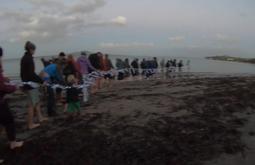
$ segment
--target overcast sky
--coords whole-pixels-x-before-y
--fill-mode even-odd
[[[5,49],[6,57],[20,57],[23,53],[23,46],[26,40],[30,40],[37,45],[37,55],[49,55],[56,54],[61,51],[69,52],[82,50],[101,51],[114,54],[147,55],[160,56],[164,55],[177,56],[203,56],[229,54],[234,56],[251,57],[255,55],[255,0],[74,0],[70,1],[66,0],[2,0],[0,9],[1,33],[0,44]]]

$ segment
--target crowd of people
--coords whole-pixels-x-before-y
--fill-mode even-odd
[[[94,94],[103,87],[111,87],[113,79],[122,80],[132,75],[133,77],[141,75],[148,78],[158,72],[161,66],[161,72],[166,68],[171,72],[176,70],[172,68],[178,67],[180,72],[183,65],[183,61],[169,60],[166,62],[162,59],[159,65],[156,57],[149,59],[142,59],[141,63],[137,57],[130,63],[128,58],[123,60],[118,58],[114,67],[108,55],[100,52],[90,54],[82,51],[80,55],[76,60],[72,54],[67,55],[63,52],[59,53],[58,57],[47,60],[43,58],[41,60],[44,67],[38,75],[35,71],[35,64],[33,56],[34,56],[36,49],[36,45],[28,40],[24,47],[25,51],[20,62],[20,76],[22,83],[21,89],[27,97],[27,125],[28,129],[34,129],[40,126],[41,123],[47,121],[49,117],[57,116],[56,105],[61,104],[64,108],[64,112],[68,114],[72,118],[80,114],[81,103],[84,104],[88,102],[90,94]],[[0,124],[4,126],[10,143],[10,148],[14,149],[23,145],[23,142],[16,141],[16,137],[14,119],[7,102],[5,98],[6,94],[12,93],[19,88],[18,87],[10,84],[9,79],[3,76],[2,62],[3,50],[0,46]],[[43,94],[46,102],[47,116],[42,112],[41,105],[42,103],[41,98]],[[36,88],[30,83],[39,84]]]

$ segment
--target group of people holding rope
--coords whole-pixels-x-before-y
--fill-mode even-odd
[[[87,103],[90,95],[95,93],[104,86],[110,87],[114,79],[122,80],[126,77],[133,76],[137,76],[141,74],[147,78],[156,73],[159,67],[156,56],[150,60],[143,59],[141,62],[136,58],[130,64],[128,59],[116,59],[116,69],[113,65],[107,54],[95,53],[89,54],[85,52],[81,52],[80,56],[76,59],[71,55],[67,55],[63,52],[59,53],[58,57],[50,60],[41,59],[44,66],[44,69],[38,74],[36,74],[35,69],[34,55],[36,50],[36,45],[28,40],[24,45],[25,52],[20,62],[20,76],[21,80],[20,84],[12,84],[9,79],[3,76],[2,60],[3,50],[0,46],[0,124],[4,126],[10,143],[10,148],[14,149],[23,145],[23,141],[16,141],[16,137],[14,119],[4,95],[15,92],[20,87],[27,97],[28,113],[27,121],[28,129],[33,129],[39,127],[41,123],[48,120],[48,118],[44,116],[41,110],[41,93],[44,93],[47,105],[47,111],[48,117],[57,116],[56,107],[57,101],[64,105],[64,112],[67,112],[73,117],[80,114],[80,103]]]
[[[56,115],[56,96],[62,96],[65,92],[65,101],[62,102],[66,111],[73,115],[79,114],[80,108],[80,94],[83,93],[83,100],[85,103],[88,99],[88,90],[91,86],[93,94],[94,93],[101,88],[102,77],[106,79],[107,81],[113,77],[110,71],[113,67],[107,55],[104,55],[100,53],[93,54],[88,57],[84,51],[76,62],[71,54],[66,57],[65,53],[60,53],[58,58],[54,59],[54,61],[41,60],[44,62],[44,69],[37,75],[35,71],[35,64],[33,56],[36,50],[36,45],[29,41],[24,45],[25,52],[20,62],[20,74],[21,82],[15,84],[3,75],[2,58],[4,53],[2,48],[0,46],[0,124],[5,128],[8,139],[10,143],[10,149],[18,148],[23,146],[23,141],[16,141],[16,135],[14,117],[10,110],[6,97],[5,99],[6,94],[10,94],[15,92],[20,87],[27,97],[28,113],[27,119],[28,129],[34,129],[40,126],[40,123],[48,120],[48,118],[44,116],[41,110],[41,87],[43,87],[47,100],[47,111],[49,117]],[[4,161],[0,159],[0,164]]]

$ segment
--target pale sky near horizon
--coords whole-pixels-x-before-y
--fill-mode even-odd
[[[112,54],[140,55],[161,56],[165,55],[174,56],[204,56],[228,54],[233,56],[252,57],[255,55],[255,47],[253,46],[255,42],[255,0],[127,0],[75,0],[71,1],[63,0],[3,0],[0,9],[1,35],[0,44],[5,50],[7,59],[9,57],[13,58],[22,56],[25,41],[30,40],[37,45],[37,55],[49,55],[56,54],[61,51],[69,52],[82,50],[101,51]]]

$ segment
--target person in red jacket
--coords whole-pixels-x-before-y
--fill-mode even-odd
[[[103,84],[107,86],[105,87],[111,87],[112,81],[114,78],[114,74],[113,76],[110,72],[113,68],[113,66],[111,60],[109,58],[108,54],[104,54],[106,55],[103,55],[101,61],[102,71],[107,72],[109,73],[106,74],[105,72],[104,79],[105,79],[103,83],[105,83]]]
[[[16,141],[16,134],[15,127],[14,118],[10,110],[7,102],[5,98],[5,95],[11,93],[13,93],[16,89],[16,87],[8,84],[9,80],[9,79],[4,77],[3,75],[2,62],[3,51],[1,47],[0,48],[0,124],[4,126],[7,134],[8,139],[10,142],[10,148],[13,149],[23,146],[23,142],[21,140],[20,142]],[[4,161],[2,160],[0,160],[0,163]]]

